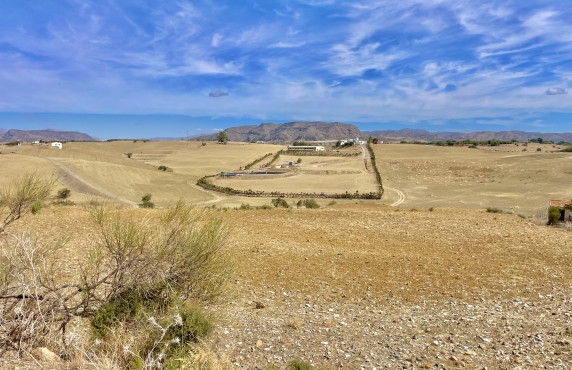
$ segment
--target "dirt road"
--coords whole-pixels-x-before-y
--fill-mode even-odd
[[[75,174],[68,168],[57,160],[49,159],[58,169],[57,174],[58,180],[60,181],[72,190],[77,192],[86,194],[118,201],[129,205],[133,207],[138,207],[138,204],[132,201],[119,197],[116,195],[106,191],[86,181]]]

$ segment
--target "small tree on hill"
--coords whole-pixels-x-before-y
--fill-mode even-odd
[[[219,143],[224,143],[226,144],[228,138],[226,132],[224,131],[220,131],[218,134],[217,138]]]

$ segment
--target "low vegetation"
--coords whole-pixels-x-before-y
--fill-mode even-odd
[[[31,234],[0,239],[0,356],[11,350],[21,354],[30,352],[33,348],[44,347],[68,361],[78,360],[93,367],[177,368],[190,357],[192,349],[189,345],[197,342],[212,330],[212,320],[202,312],[204,306],[224,299],[232,272],[226,253],[227,230],[220,219],[193,210],[180,201],[174,206],[150,217],[133,217],[104,206],[91,207],[89,210],[97,235],[84,256],[77,259],[77,265],[69,265],[73,259],[61,260],[61,243],[43,243]],[[51,184],[29,174],[2,193],[2,203],[14,220],[31,210],[33,203],[46,197]],[[95,345],[81,341],[71,333],[70,324],[77,318],[90,318],[92,335]],[[3,225],[2,232],[14,221]],[[78,272],[69,276],[69,270]]]
[[[5,232],[6,228],[11,224],[29,213],[35,214],[40,211],[43,206],[44,202],[48,196],[53,183],[52,181],[42,179],[38,174],[30,173],[21,176],[14,181],[12,185],[0,191],[0,235]]]
[[[141,199],[142,203],[139,204],[139,207],[144,208],[154,208],[155,205],[151,200],[152,195],[150,194],[145,194]]]
[[[57,193],[57,197],[60,199],[67,199],[70,195],[71,194],[71,190],[68,188],[61,188]]]
[[[247,170],[251,168],[258,163],[262,162],[264,160],[269,157],[273,155],[273,153],[269,153],[265,155],[244,166],[244,169]]]

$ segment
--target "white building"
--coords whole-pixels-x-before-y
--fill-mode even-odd
[[[324,151],[326,147],[322,146],[295,146],[289,145],[288,147],[288,151]]]
[[[63,146],[61,142],[52,142],[51,145],[52,147],[56,147],[60,149],[62,149]]]

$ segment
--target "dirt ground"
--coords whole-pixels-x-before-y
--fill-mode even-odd
[[[572,199],[572,154],[551,152],[555,148],[550,144],[530,144],[526,147],[513,145],[472,149],[465,147],[446,147],[406,144],[382,144],[373,146],[386,191],[384,195],[384,203],[393,204],[401,200],[400,204],[404,206],[428,206],[475,207],[482,208],[493,207],[532,217],[538,209],[545,209],[548,199]],[[543,149],[539,153],[536,148]]]
[[[212,211],[224,219],[230,230],[229,250],[237,270],[233,283],[235,294],[227,305],[211,307],[218,318],[217,327],[208,344],[237,368],[262,369],[269,364],[282,368],[296,357],[326,368],[459,368],[572,367],[572,239],[568,230],[535,225],[515,215],[488,213],[484,210],[440,207],[414,210],[364,203],[351,203],[315,210]],[[12,232],[34,231],[47,243],[66,235],[71,236],[61,255],[73,263],[95,236],[83,207],[51,207],[14,225]],[[160,211],[125,208],[125,212],[146,216]]]

